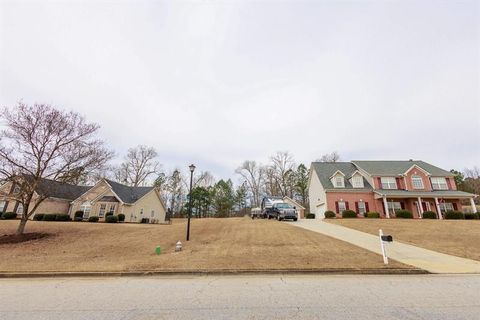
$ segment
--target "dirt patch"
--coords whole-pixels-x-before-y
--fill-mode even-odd
[[[25,233],[21,235],[9,234],[0,236],[0,245],[14,244],[19,243],[45,238],[50,236],[52,235],[48,233],[44,233],[34,232],[32,233]]]
[[[240,218],[216,219],[192,219],[190,241],[186,243],[186,220],[175,219],[171,225],[86,223],[82,222],[43,222],[29,221],[26,227],[27,232],[46,233],[56,235],[37,241],[31,241],[16,245],[0,245],[0,271],[7,272],[61,271],[67,272],[138,271],[178,271],[253,270],[298,270],[355,269],[360,270],[413,268],[394,261],[389,266],[384,266],[381,256],[344,242],[310,231],[292,226],[288,223],[269,220],[255,220]],[[0,234],[13,233],[19,221],[0,221]],[[183,251],[175,253],[175,243],[180,240],[183,245]],[[157,256],[154,249],[160,245],[162,254]]]

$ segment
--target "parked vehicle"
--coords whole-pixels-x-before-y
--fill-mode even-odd
[[[264,218],[264,216],[263,216],[261,208],[257,207],[256,208],[252,208],[251,211],[251,218],[253,219],[258,218],[256,219],[260,218]]]
[[[272,208],[275,203],[283,202],[283,198],[281,197],[271,196],[267,196],[262,199],[261,207],[263,218],[267,218],[269,219],[276,218],[276,215],[273,213]]]
[[[271,210],[273,215],[275,216],[277,220],[281,221],[287,219],[292,219],[293,221],[297,221],[298,217],[298,215],[296,209],[291,205],[287,203],[283,202],[279,203],[274,203]]]

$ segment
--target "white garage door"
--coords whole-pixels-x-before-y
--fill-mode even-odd
[[[325,204],[322,204],[317,207],[317,210],[315,218],[318,219],[324,219],[325,217]]]

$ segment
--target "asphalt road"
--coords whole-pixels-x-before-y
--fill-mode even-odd
[[[480,319],[480,275],[454,275],[356,276],[298,275],[294,276],[223,276],[101,278],[0,279],[0,319],[50,319],[54,320],[97,319],[383,319]]]

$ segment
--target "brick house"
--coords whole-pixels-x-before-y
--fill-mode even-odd
[[[372,211],[379,212],[381,216],[387,218],[394,217],[396,210],[405,209],[413,213],[415,218],[421,218],[423,212],[432,211],[436,213],[438,218],[442,219],[445,212],[451,210],[461,210],[461,200],[470,199],[472,213],[477,211],[473,201],[476,195],[457,190],[453,174],[447,171],[422,161],[408,161],[363,161],[341,162],[313,162],[310,169],[309,188],[310,210],[316,214],[316,218],[324,218],[325,211],[330,210],[340,215],[342,211],[350,209],[355,211],[361,216],[366,212]]]
[[[43,179],[37,188],[34,195],[33,202],[41,194],[49,195],[38,207],[35,212],[38,213],[64,213],[68,213],[70,207],[70,203],[77,198],[83,193],[87,191],[90,187],[86,186],[81,186],[71,185],[54,181],[53,180]],[[0,212],[15,212],[19,218],[23,212],[23,205],[15,196],[15,183],[10,181],[0,185]]]

